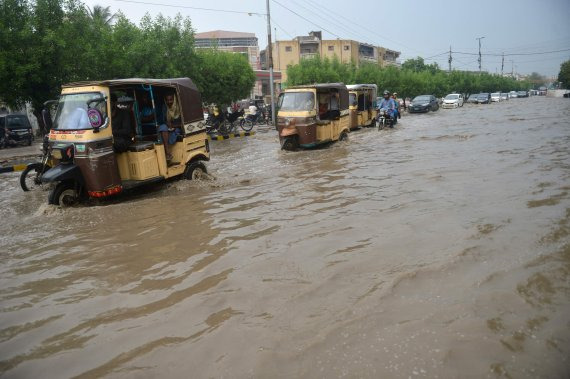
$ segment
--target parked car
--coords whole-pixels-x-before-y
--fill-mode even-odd
[[[529,97],[529,95],[527,91],[518,91],[517,94],[518,97]]]
[[[491,101],[494,102],[500,102],[501,100],[501,94],[499,93],[491,93]]]
[[[439,109],[439,105],[438,101],[436,97],[432,95],[421,95],[415,97],[412,101],[408,109],[410,113],[423,112],[435,111]]]
[[[33,140],[33,134],[31,125],[27,116],[23,114],[9,114],[0,116],[0,135],[1,147],[5,147],[19,145],[31,145]]]
[[[518,95],[517,91],[510,91],[509,94],[510,98],[517,98],[518,96]]]
[[[480,94],[470,94],[466,102],[468,103],[472,103],[476,104],[477,103],[477,99],[479,95]]]
[[[449,94],[443,99],[442,108],[457,108],[463,106],[464,102],[464,99],[462,94]]]
[[[480,93],[477,98],[477,103],[480,104],[489,104],[491,100],[491,97],[489,93]]]
[[[502,93],[500,94],[501,98],[501,101],[509,100],[509,94],[507,93]]]

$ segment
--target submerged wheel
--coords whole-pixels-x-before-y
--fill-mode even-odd
[[[20,184],[23,191],[29,191],[41,185],[41,175],[50,168],[49,167],[40,163],[34,163],[27,166],[25,170],[21,173],[20,178]]]
[[[240,122],[240,126],[244,131],[248,132],[252,130],[253,126],[254,126],[252,121],[250,120],[244,120],[241,124]]]
[[[348,140],[348,133],[345,131],[343,131],[339,136],[339,141],[344,141]]]
[[[187,164],[184,174],[185,179],[190,180],[199,180],[203,178],[204,178],[207,173],[207,170],[205,165],[200,161],[195,161]]]
[[[298,141],[296,137],[286,137],[282,143],[282,145],[281,147],[283,150],[292,151],[296,150],[298,147]]]
[[[63,207],[67,207],[75,205],[79,202],[79,196],[77,191],[73,182],[60,182],[51,190],[48,199],[48,204],[58,205]]]

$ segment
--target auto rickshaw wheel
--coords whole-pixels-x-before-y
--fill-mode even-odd
[[[77,191],[73,182],[60,182],[51,190],[48,199],[48,204],[58,205],[63,207],[67,207],[72,206],[78,204],[79,198]]]
[[[199,180],[205,177],[207,173],[207,171],[206,167],[202,162],[198,161],[194,161],[187,164],[184,174],[185,179],[190,180]]]
[[[345,131],[341,132],[341,133],[339,137],[339,141],[344,141],[348,140],[348,133]]]
[[[297,137],[293,136],[289,137],[286,137],[283,142],[281,147],[283,150],[292,151],[296,150],[298,147],[298,141]]]

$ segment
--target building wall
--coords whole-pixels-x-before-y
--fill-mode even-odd
[[[342,63],[348,63],[353,62],[358,66],[364,62],[374,63],[383,66],[391,64],[397,64],[396,60],[385,60],[386,56],[397,52],[380,47],[363,44],[371,49],[373,53],[371,57],[360,56],[360,42],[352,40],[338,40],[320,40],[316,52],[322,57],[327,57],[331,59],[336,56]],[[274,69],[282,72],[282,80],[284,83],[287,79],[286,70],[288,65],[295,65],[299,63],[301,59],[314,56],[313,54],[301,53],[301,47],[302,41],[295,39],[288,41],[277,41],[272,44],[272,49]]]

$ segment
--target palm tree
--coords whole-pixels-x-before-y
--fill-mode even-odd
[[[87,10],[89,15],[93,21],[102,23],[104,25],[111,25],[114,20],[116,16],[116,13],[111,14],[110,6],[105,7],[98,5],[94,5],[92,9],[87,6]]]

